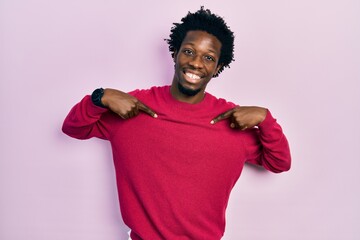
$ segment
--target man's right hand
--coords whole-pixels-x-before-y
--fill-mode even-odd
[[[137,116],[141,111],[157,119],[157,114],[151,109],[133,96],[124,92],[114,89],[106,88],[108,89],[104,89],[104,94],[101,100],[102,104],[118,115],[124,119],[128,119]]]

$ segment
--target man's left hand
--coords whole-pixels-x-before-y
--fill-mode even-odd
[[[220,121],[225,119],[229,119],[230,121],[230,126],[231,128],[243,130],[257,126],[265,119],[267,113],[267,109],[265,108],[254,106],[244,106],[242,107],[238,106],[225,112],[219,115],[211,121],[211,124],[214,124]]]

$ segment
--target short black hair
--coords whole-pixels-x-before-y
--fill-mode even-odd
[[[173,58],[175,53],[180,49],[182,42],[186,35],[188,31],[197,30],[201,30],[213,35],[222,43],[221,52],[218,64],[222,66],[215,75],[214,73],[214,77],[216,77],[223,71],[225,67],[230,67],[229,65],[234,59],[234,34],[227,25],[222,17],[212,13],[209,9],[205,9],[202,5],[199,11],[193,13],[189,12],[186,16],[181,19],[181,23],[173,23],[174,25],[171,29],[171,34],[168,36],[171,38],[165,40],[169,45],[169,50],[172,54]]]

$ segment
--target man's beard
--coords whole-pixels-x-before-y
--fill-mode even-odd
[[[198,89],[194,90],[186,88],[183,86],[178,82],[178,85],[177,83],[179,91],[183,94],[192,97],[190,96],[195,96],[197,94],[202,90],[200,89]]]

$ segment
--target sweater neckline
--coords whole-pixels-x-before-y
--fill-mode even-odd
[[[163,90],[165,90],[164,94],[165,100],[169,102],[172,106],[183,109],[191,110],[195,110],[204,109],[208,104],[209,99],[209,95],[206,91],[204,97],[199,103],[193,103],[195,104],[180,101],[174,98],[171,93],[171,86],[169,85]]]

